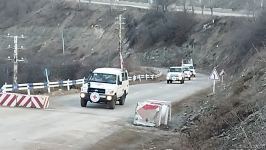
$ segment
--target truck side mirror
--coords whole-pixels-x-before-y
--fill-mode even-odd
[[[118,85],[122,85],[122,81],[118,81]]]

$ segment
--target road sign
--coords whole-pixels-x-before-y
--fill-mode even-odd
[[[219,75],[215,67],[209,77],[209,79],[213,80],[213,94],[215,94],[215,89],[216,81],[219,81],[220,79]]]
[[[219,75],[222,76],[226,75],[225,74],[225,72],[223,68]]]
[[[220,78],[218,73],[215,67],[209,77],[209,79],[214,80],[220,80]]]

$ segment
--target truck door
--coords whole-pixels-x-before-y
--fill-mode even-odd
[[[118,77],[118,84],[117,97],[120,98],[123,94],[123,86],[122,75],[121,73]]]

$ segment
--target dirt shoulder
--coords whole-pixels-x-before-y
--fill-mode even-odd
[[[204,90],[179,102],[172,105],[173,110],[172,115],[173,113],[172,121],[168,127],[154,128],[135,126],[130,123],[123,127],[123,129],[118,132],[113,134],[106,138],[95,144],[91,149],[103,150],[107,149],[114,150],[121,150],[125,149],[129,150],[133,150],[137,149],[142,150],[157,150],[166,149],[171,150],[180,149],[184,150],[189,149],[194,149],[188,142],[187,135],[184,133],[180,132],[181,128],[185,125],[184,118],[184,113],[186,115],[189,111],[198,105],[204,96],[208,95],[209,90]]]

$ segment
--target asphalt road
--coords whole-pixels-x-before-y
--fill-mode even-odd
[[[81,108],[79,96],[78,94],[53,97],[50,98],[50,108],[46,110],[40,110],[20,108],[8,108],[0,107],[0,149],[11,150],[23,149],[27,150],[46,149],[52,150],[87,149],[94,144],[111,134],[118,131],[124,125],[133,121],[134,111],[137,102],[151,99],[173,101],[179,101],[203,89],[210,87],[211,83],[205,75],[200,74],[192,81],[186,81],[184,85],[178,84],[166,84],[166,82],[134,85],[130,86],[130,91],[124,106],[117,105],[115,110],[104,109],[105,105],[95,104],[89,104],[87,108]]]

